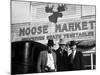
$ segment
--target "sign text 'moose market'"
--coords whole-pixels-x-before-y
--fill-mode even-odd
[[[34,26],[34,25],[30,27],[31,26],[27,27],[19,28],[19,37],[22,36],[36,35],[39,35],[46,34],[50,33],[49,29],[51,30],[53,31],[51,32],[58,33],[62,32],[63,33],[64,32],[65,33],[74,31],[72,32],[76,31],[80,31],[89,30],[94,30],[95,28],[94,29],[96,21],[92,20],[88,21],[81,21],[83,22],[80,21],[76,22],[62,23],[57,24],[53,25],[54,27],[54,29],[51,28],[51,29],[50,28],[50,26],[48,25],[43,25],[39,26],[38,24],[38,26]]]

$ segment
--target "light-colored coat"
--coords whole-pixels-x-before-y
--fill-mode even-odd
[[[40,55],[38,59],[37,67],[37,71],[41,73],[41,72],[45,72],[45,67],[47,63],[47,57],[48,51],[43,51],[39,53],[41,54]],[[54,62],[55,68],[56,66],[56,56],[55,52],[51,51],[51,52],[53,56]]]

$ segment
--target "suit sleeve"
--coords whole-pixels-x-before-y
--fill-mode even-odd
[[[39,72],[40,74],[41,70],[41,62],[42,58],[41,60],[42,55],[41,51],[40,53],[37,64],[37,72]]]
[[[57,72],[57,57],[55,52],[55,68]]]
[[[80,51],[80,68],[82,71],[83,67],[83,55]]]

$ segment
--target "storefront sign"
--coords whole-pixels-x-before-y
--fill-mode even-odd
[[[23,40],[32,40],[37,41],[41,40],[54,39],[56,40],[61,38],[68,39],[95,39],[95,25],[96,23],[95,18],[81,19],[83,18],[76,20],[65,21],[59,22],[55,24],[51,23],[34,23],[26,24],[26,25],[24,24],[17,27],[17,25],[13,25],[16,26],[14,27],[18,29],[12,31],[14,32],[11,33],[15,34],[14,39],[15,41],[17,41],[16,39],[20,38],[18,39]]]

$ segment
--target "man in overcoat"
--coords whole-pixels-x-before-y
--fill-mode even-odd
[[[83,56],[82,52],[78,51],[77,48],[78,43],[75,42],[77,41],[70,41],[70,46],[72,50],[71,59],[72,66],[72,70],[82,70],[83,68],[83,58],[82,60]]]
[[[41,50],[40,55],[38,59],[37,70],[39,73],[44,72],[55,72],[57,70],[56,67],[56,55],[54,51],[53,50],[54,43],[53,40],[48,40],[47,49],[47,50],[42,51]]]

